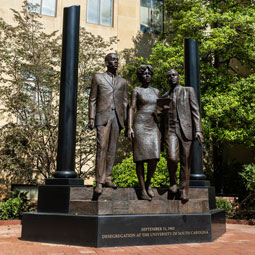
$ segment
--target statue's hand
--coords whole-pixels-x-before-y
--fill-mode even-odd
[[[134,138],[134,132],[132,128],[129,128],[128,131],[128,138],[131,140],[135,139]]]
[[[170,109],[169,105],[164,105],[162,109],[163,114],[169,113],[168,112]]]
[[[157,113],[158,115],[167,114],[170,108],[168,105],[164,105],[162,108],[162,106],[158,106],[157,109]]]
[[[90,119],[89,121],[88,128],[91,130],[95,129],[94,128],[94,119]]]
[[[204,141],[204,139],[202,133],[203,132],[196,132],[195,135],[195,140],[196,138],[199,142],[201,146],[202,145]]]

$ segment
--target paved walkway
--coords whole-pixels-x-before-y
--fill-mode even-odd
[[[150,255],[222,255],[234,255],[238,254],[249,255],[255,255],[255,226],[251,226],[234,224],[227,224],[227,233],[212,243],[205,243],[199,244],[199,243],[172,245],[146,246],[125,247],[115,248],[96,248],[75,246],[40,243],[23,241],[19,240],[21,233],[21,225],[0,226],[0,255],[78,255],[86,254],[95,255],[99,254],[110,255],[139,255],[143,254]]]

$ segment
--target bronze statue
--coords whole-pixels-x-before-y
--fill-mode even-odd
[[[175,193],[179,190],[176,184],[176,174],[178,162],[180,158],[180,190],[181,198],[184,202],[189,200],[189,185],[191,161],[191,149],[192,141],[196,138],[201,144],[203,140],[201,121],[199,107],[194,89],[191,87],[184,87],[180,85],[180,78],[177,71],[171,69],[167,74],[167,80],[170,87],[169,91],[163,98],[168,98],[168,105],[164,106],[164,132],[168,155],[168,169],[170,177],[170,186],[169,188],[171,192]]]
[[[128,132],[128,137],[132,140],[133,148],[133,159],[136,164],[136,170],[140,185],[141,185],[141,198],[145,200],[151,200],[154,194],[150,184],[151,179],[156,168],[157,162],[160,157],[160,131],[159,131],[156,119],[157,105],[157,100],[159,96],[159,90],[151,87],[150,84],[153,73],[153,68],[149,65],[141,65],[137,70],[137,75],[142,85],[132,90],[131,103],[129,111]],[[148,162],[147,178],[146,183],[144,179],[144,163]],[[135,110],[137,115],[134,116]]]
[[[112,170],[115,158],[117,143],[121,129],[124,128],[127,117],[127,81],[115,74],[118,67],[118,56],[114,53],[110,53],[105,58],[105,63],[107,67],[107,71],[105,73],[95,74],[93,78],[89,100],[89,128],[92,129],[96,126],[97,134],[97,148],[95,169],[96,175],[96,185],[95,192],[99,194],[102,193],[102,187],[118,187],[112,183]]]

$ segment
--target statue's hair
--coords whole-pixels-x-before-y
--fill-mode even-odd
[[[167,77],[168,76],[170,72],[175,71],[178,75],[179,77],[179,73],[174,69],[170,69],[167,73]]]
[[[137,70],[137,76],[140,81],[141,81],[141,77],[144,72],[148,69],[148,70],[151,74],[152,76],[154,72],[152,66],[150,65],[142,65],[138,67]]]
[[[111,55],[116,55],[117,57],[117,54],[115,53],[108,53],[105,57],[105,61],[106,63],[109,59]]]

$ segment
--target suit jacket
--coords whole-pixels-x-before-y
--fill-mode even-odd
[[[184,87],[180,85],[179,84],[176,88],[176,103],[177,117],[179,121],[180,125],[181,128],[187,140],[193,140],[193,133],[196,132],[202,132],[202,128],[201,121],[199,106],[195,92],[194,88],[190,87]],[[169,126],[168,114],[166,115],[164,119],[164,124],[165,130],[167,130]],[[169,91],[167,94],[162,97],[168,97],[169,95]]]
[[[106,73],[96,74],[93,76],[92,83],[89,100],[89,119],[95,119],[95,126],[106,125],[109,119],[112,105],[112,102],[114,102],[117,114],[118,119],[122,129],[124,128],[127,117],[127,82],[122,78],[116,75],[115,78],[114,84],[112,84],[112,78]]]

